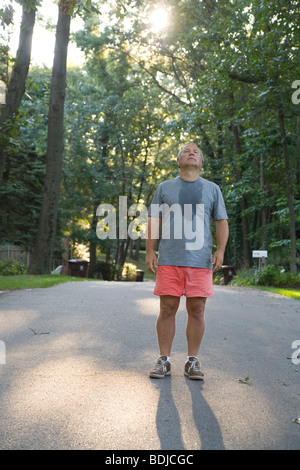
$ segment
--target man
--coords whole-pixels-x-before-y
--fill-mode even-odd
[[[186,330],[187,344],[187,357],[183,373],[191,379],[200,380],[204,378],[198,356],[205,328],[204,312],[207,297],[213,296],[212,275],[221,268],[228,236],[227,215],[223,198],[219,187],[214,183],[200,177],[200,172],[203,162],[202,150],[195,143],[189,143],[181,148],[177,160],[180,174],[174,179],[165,181],[159,185],[154,196],[149,213],[146,244],[146,266],[152,272],[157,274],[154,294],[160,296],[160,311],[157,319],[156,328],[160,355],[154,368],[149,375],[153,378],[162,378],[171,373],[171,348],[175,333],[175,318],[182,294],[186,296],[187,322]],[[215,221],[217,249],[212,258],[212,239],[210,229],[211,218]],[[155,254],[155,247],[161,229],[158,261]]]

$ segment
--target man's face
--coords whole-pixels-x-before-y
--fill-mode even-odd
[[[178,163],[179,167],[188,166],[197,167],[200,169],[202,165],[202,158],[200,150],[195,144],[190,143],[183,147],[180,156],[177,161],[178,161]]]

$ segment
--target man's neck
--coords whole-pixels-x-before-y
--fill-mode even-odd
[[[200,174],[199,170],[189,169],[180,169],[180,173],[179,173],[181,178],[187,181],[195,181],[199,178]]]

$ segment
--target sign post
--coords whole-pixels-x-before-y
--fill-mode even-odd
[[[253,250],[252,253],[252,257],[254,258],[258,258],[259,260],[259,269],[263,268],[262,267],[266,266],[267,262],[266,260],[268,256],[268,252],[265,250]]]

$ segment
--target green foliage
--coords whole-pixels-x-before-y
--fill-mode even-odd
[[[124,264],[122,274],[122,279],[128,281],[130,281],[135,280],[137,273],[137,269],[136,265],[132,263],[127,262],[125,263]]]
[[[253,268],[249,270],[243,270],[239,271],[237,276],[234,277],[232,284],[243,286],[264,286],[285,287],[289,287],[300,288],[300,274],[290,273],[292,272],[287,272],[281,267],[270,264],[261,269]]]
[[[9,60],[8,55],[8,46],[6,45],[0,44],[0,81],[4,83],[0,85],[7,84],[8,78],[8,64]],[[0,107],[1,105],[3,103],[0,103]],[[1,35],[0,38],[1,40]]]
[[[94,274],[96,278],[101,277],[105,280],[110,281],[123,280],[130,281],[135,280],[137,273],[137,266],[130,262],[125,262],[123,267],[117,265],[113,262],[107,262],[98,260],[95,265]]]
[[[120,277],[120,268],[114,263],[102,261],[97,261],[95,266],[95,270],[94,272],[97,278],[97,274],[101,275],[104,280],[111,281],[118,280]]]
[[[44,180],[45,170],[45,158],[38,156],[35,152],[29,151],[16,151],[16,154],[12,153],[7,163],[5,176],[5,180],[0,187],[0,209],[1,225],[0,242],[7,242],[12,243],[26,247],[32,246],[33,240],[36,234],[37,230],[42,199],[41,194]]]
[[[13,23],[14,11],[12,5],[8,5],[3,8],[0,8],[0,23],[3,28],[4,28],[12,24]]]
[[[300,222],[298,154],[296,144],[296,122],[300,109],[291,102],[292,82],[300,78],[299,13],[296,3],[271,0],[201,2],[197,0],[169,1],[166,6],[170,14],[169,27],[155,34],[149,26],[149,18],[155,2],[132,1],[78,2],[73,13],[83,13],[84,27],[74,35],[74,39],[86,56],[85,66],[68,70],[68,84],[65,105],[65,146],[60,204],[60,227],[74,241],[94,245],[103,251],[109,248],[114,257],[121,253],[120,241],[99,241],[96,236],[96,207],[104,201],[118,207],[118,195],[128,195],[128,206],[141,200],[148,206],[159,182],[177,175],[176,156],[179,146],[187,140],[194,140],[203,147],[205,158],[202,176],[219,184],[224,194],[230,222],[230,237],[224,262],[242,267],[245,261],[245,241],[250,259],[252,249],[268,249],[270,263],[288,268],[291,218],[287,194],[291,192],[294,200],[297,236],[299,240]],[[31,68],[17,125],[10,136],[9,172],[2,190],[0,215],[4,214],[3,237],[26,241],[30,246],[36,229],[39,209],[47,126],[50,70]],[[287,162],[283,157],[283,141],[278,111],[283,112],[288,156]],[[107,268],[107,277],[121,276],[115,272],[121,259],[114,259],[113,267]],[[274,278],[268,273],[269,282],[288,277],[277,272]],[[34,159],[27,158],[25,149],[34,148]],[[288,172],[291,176],[291,185],[287,184]]]
[[[24,263],[16,261],[12,259],[6,259],[2,261],[0,261],[0,275],[3,276],[13,276],[17,275],[26,274],[27,270],[27,266]]]
[[[40,0],[15,0],[24,7],[25,11],[29,11],[34,8],[38,8],[36,7],[40,6],[41,2]]]
[[[99,9],[95,6],[92,0],[77,0],[73,2],[73,4],[70,9],[69,14],[73,16],[79,15],[81,16],[86,14],[95,13],[100,13]]]

